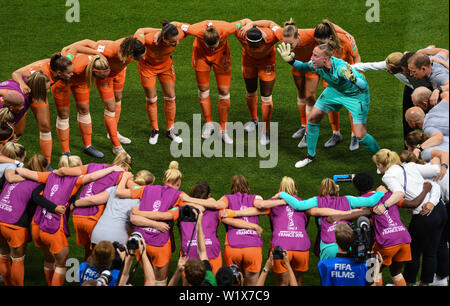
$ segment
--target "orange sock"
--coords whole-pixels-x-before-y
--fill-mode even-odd
[[[24,257],[20,258],[12,259],[11,270],[11,282],[12,282],[14,286],[23,286],[24,284]]]
[[[351,124],[352,136],[354,133],[353,120],[352,116],[350,112],[348,112],[350,123]]]
[[[157,105],[156,100],[157,102],[157,97],[155,97],[150,100],[147,100],[146,103],[146,109],[149,120],[151,124],[152,129],[159,130],[158,121],[158,116]]]
[[[115,116],[117,124],[119,123],[121,112],[121,101],[117,101],[119,102],[115,102]]]
[[[49,162],[51,161],[52,145],[52,141],[51,132],[45,133],[40,132],[40,143],[41,153]]]
[[[64,268],[56,267],[55,271],[52,278],[51,285],[52,286],[62,286],[64,285],[66,270],[66,268]]]
[[[328,115],[329,119],[332,129],[333,132],[337,132],[340,130],[339,117],[339,112],[334,111],[330,111]]]
[[[55,270],[54,266],[53,268],[46,267],[44,264],[44,274],[48,285],[51,286],[52,280]]]
[[[211,102],[209,94],[209,90],[205,92],[200,92],[199,90],[199,101],[203,116],[206,123],[211,122],[212,122],[211,106]]]
[[[223,96],[219,95],[218,107],[219,119],[220,127],[223,132],[226,128],[226,124],[228,120],[229,111],[230,107],[230,96],[229,94],[225,96]]]
[[[62,152],[70,152],[69,137],[70,133],[70,129],[61,130],[61,129],[56,128],[58,138],[61,146]]]
[[[301,124],[302,126],[306,126],[307,124],[306,109],[306,105],[297,104],[299,112],[301,119]]]
[[[405,279],[403,279],[399,281],[394,281],[394,285],[397,286],[407,286]]]
[[[176,106],[175,97],[171,98],[165,98],[164,103],[164,109],[166,120],[166,130],[170,130],[173,126],[175,121],[176,111]]]
[[[104,115],[104,120],[105,126],[110,137],[112,143],[114,147],[121,146],[121,145],[118,139],[117,132],[117,123],[115,115],[115,113],[105,110]]]
[[[258,120],[257,112],[258,96],[256,93],[251,95],[248,92],[246,95],[246,100],[248,108],[250,112],[251,118],[253,120]]]
[[[263,122],[265,123],[265,130],[269,132],[269,128],[272,114],[273,108],[272,96],[269,97],[262,97],[262,101],[261,108]]]
[[[6,286],[10,286],[12,285],[11,280],[11,269],[10,258],[8,254],[6,257],[0,257],[0,275],[1,275]]]
[[[404,275],[398,274],[400,275],[396,275],[396,278],[395,276],[393,280],[394,282],[394,286],[407,286],[406,282],[403,276]]]
[[[85,115],[81,115],[78,113],[77,121],[80,130],[83,143],[85,147],[88,147],[92,145],[92,124],[90,114]]]

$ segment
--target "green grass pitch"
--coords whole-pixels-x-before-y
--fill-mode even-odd
[[[47,58],[67,45],[86,38],[94,40],[112,40],[131,35],[140,27],[159,27],[162,19],[193,24],[208,19],[235,21],[243,18],[272,20],[281,25],[292,16],[300,28],[312,28],[326,18],[339,25],[355,37],[363,61],[381,61],[390,53],[396,51],[414,51],[431,44],[448,49],[448,2],[443,0],[397,0],[380,0],[379,22],[366,22],[366,13],[370,8],[364,0],[341,1],[328,0],[314,1],[299,0],[291,1],[236,1],[201,1],[197,0],[175,1],[142,1],[80,0],[80,22],[67,23],[65,1],[17,0],[2,3],[0,18],[1,47],[0,52],[0,80],[8,80],[14,70],[40,59]],[[349,152],[350,126],[346,109],[341,111],[341,130],[345,140],[333,149],[326,149],[322,147],[331,134],[331,126],[326,118],[322,121],[316,162],[300,170],[293,166],[307,152],[297,148],[298,142],[290,137],[300,125],[296,102],[296,90],[289,67],[278,55],[277,77],[273,93],[274,108],[272,121],[279,124],[278,166],[270,169],[259,169],[260,157],[228,158],[178,158],[183,177],[181,189],[187,191],[199,180],[206,180],[212,188],[212,196],[216,199],[228,193],[231,177],[235,174],[244,174],[250,183],[251,191],[267,198],[277,192],[282,176],[291,176],[296,180],[301,198],[308,198],[317,194],[321,180],[334,174],[368,172],[374,175],[377,184],[381,182],[368,152],[362,147],[354,152]],[[162,176],[172,159],[169,140],[162,135],[155,147],[148,144],[150,126],[145,110],[145,96],[139,80],[137,62],[128,66],[127,77],[122,100],[122,113],[119,125],[120,133],[132,139],[132,144],[125,146],[126,151],[133,157],[134,171],[147,169],[156,175],[156,184],[162,184]],[[368,130],[377,140],[380,146],[399,151],[403,149],[402,132],[402,102],[403,84],[385,72],[366,72],[366,77],[370,86],[371,100]],[[184,121],[191,126],[193,113],[200,113],[194,71],[190,65],[193,37],[186,37],[173,53],[176,76],[177,121]],[[235,36],[229,36],[232,69],[230,121],[244,123],[250,119],[245,100],[245,87],[241,72],[241,47]],[[114,158],[103,121],[103,105],[95,88],[91,93],[90,107],[93,124],[93,145],[106,154],[102,162],[111,162]],[[42,269],[43,255],[31,242],[27,251],[25,271],[25,285],[46,285]],[[40,152],[38,139],[39,133],[33,115],[29,111],[26,130],[20,141],[26,148],[29,156]],[[99,161],[80,152],[82,144],[76,121],[76,109],[72,98],[71,107],[71,154],[80,155],[84,163]],[[53,140],[53,167],[62,153],[55,131],[56,114],[53,99],[49,98]],[[316,257],[311,252],[310,267],[304,278],[304,285],[320,286]],[[266,259],[271,237],[269,218],[264,216],[259,219],[264,229],[263,265]],[[217,90],[213,74],[211,74],[211,95],[213,119],[217,121]],[[70,256],[82,260],[83,250],[75,244],[75,233],[72,226]],[[158,82],[158,97],[159,125],[165,128],[162,95]],[[177,249],[173,254],[169,279],[176,266],[180,244],[177,239]],[[351,184],[341,184],[341,194],[355,194]],[[315,240],[316,230],[314,222],[310,222],[308,228],[311,241]],[[142,269],[139,269],[133,282],[138,285],[143,283]],[[402,217],[405,224],[409,224],[410,214],[403,210]],[[220,225],[219,238],[223,242],[225,229]],[[270,274],[265,284],[274,285],[273,278]],[[388,272],[384,271],[385,283],[391,280]],[[321,92],[320,85],[317,94]]]

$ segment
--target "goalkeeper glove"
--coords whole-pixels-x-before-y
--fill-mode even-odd
[[[278,45],[277,49],[283,60],[288,63],[291,64],[294,62],[295,58],[295,54],[292,52],[291,51],[291,45],[283,42],[282,43]]]
[[[356,83],[356,78],[353,73],[353,71],[350,65],[350,64],[347,63],[346,66],[346,68],[342,67],[340,68],[342,72],[342,73],[345,78],[349,83],[354,84]]]

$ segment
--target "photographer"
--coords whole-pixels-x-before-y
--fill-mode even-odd
[[[373,276],[369,274],[369,266],[371,259],[359,263],[353,255],[350,255],[350,249],[354,244],[356,238],[353,229],[346,223],[337,223],[334,231],[338,248],[338,252],[335,258],[326,259],[319,261],[318,266],[322,286],[375,286],[380,274],[380,266],[382,259],[381,255],[378,252],[375,257],[375,263],[373,272]]]
[[[128,283],[134,275],[135,270],[138,266],[134,266],[130,275],[130,271],[134,256],[139,252],[140,258],[136,257],[138,263],[141,262],[143,268],[145,280],[144,282],[144,286],[155,286],[155,277],[153,269],[150,261],[145,250],[146,250],[145,241],[139,233],[132,233],[128,241],[126,246],[121,246],[125,256],[123,263],[122,272],[119,282],[118,286],[127,286],[131,285]]]
[[[86,262],[82,262],[79,268],[79,281],[82,286],[84,282],[88,280],[98,280],[99,285],[103,284],[107,286],[115,286],[118,280],[119,275],[120,271],[120,265],[112,265],[116,257],[116,253],[115,248],[111,242],[107,241],[100,241],[94,248],[91,255],[88,258]]]
[[[264,286],[265,281],[269,271],[271,270],[274,264],[274,260],[282,260],[286,266],[288,278],[288,282],[290,286],[298,286],[297,280],[293,270],[290,264],[290,260],[287,251],[276,247],[274,251],[270,252],[269,257],[264,267],[261,272],[256,286]]]
[[[192,208],[191,211],[196,217],[197,249],[198,258],[187,258],[183,253],[180,257],[177,268],[175,273],[170,281],[168,286],[175,286],[178,282],[182,272],[184,271],[185,284],[192,286],[217,286],[216,278],[212,272],[211,264],[209,262],[205,242],[205,238],[202,225],[203,214],[202,210]]]

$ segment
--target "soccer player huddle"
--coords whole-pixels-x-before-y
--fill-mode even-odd
[[[128,262],[117,246],[126,246],[132,229],[141,239],[136,255],[144,267],[145,284],[155,286],[178,285],[181,277],[183,285],[264,285],[268,271],[272,270],[276,285],[302,285],[304,275],[309,269],[311,242],[306,229],[311,215],[319,221],[314,254],[320,258],[319,269],[322,285],[384,285],[380,273],[374,278],[341,283],[341,275],[360,275],[352,272],[339,273],[332,267],[343,267],[347,270],[358,264],[349,255],[353,235],[348,223],[362,215],[371,216],[373,252],[380,261],[379,269],[388,268],[395,285],[415,284],[421,266],[419,285],[448,284],[448,102],[448,50],[431,46],[412,52],[393,52],[380,62],[362,62],[353,36],[327,19],[311,29],[299,29],[292,19],[281,26],[272,21],[243,19],[234,22],[207,20],[195,24],[162,21],[162,28],[139,28],[133,35],[116,40],[83,40],[64,47],[49,58],[34,62],[13,72],[10,79],[0,83],[0,174],[3,178],[0,197],[0,273],[5,285],[24,285],[26,247],[30,239],[44,253],[43,274],[49,286],[62,286],[65,280],[70,249],[68,240],[70,215],[76,232],[76,244],[86,250],[79,283],[98,278],[104,270],[119,270],[110,282],[121,286],[127,283],[129,265],[114,264],[115,260]],[[299,197],[297,185],[293,178],[285,176],[271,198],[265,200],[251,189],[243,174],[233,175],[229,193],[215,200],[207,182],[197,182],[187,194],[180,189],[183,176],[177,161],[172,161],[163,175],[163,185],[154,185],[155,176],[148,169],[132,174],[132,159],[123,146],[132,141],[118,132],[127,65],[137,60],[140,80],[145,93],[146,109],[150,123],[148,144],[157,145],[159,134],[156,80],[160,83],[163,93],[166,136],[176,143],[184,141],[174,130],[176,114],[175,73],[172,55],[179,43],[188,35],[194,36],[191,64],[195,72],[200,108],[205,122],[202,133],[204,140],[214,133],[210,94],[210,73],[212,68],[217,82],[220,137],[225,144],[234,144],[226,129],[230,107],[231,59],[228,37],[234,34],[242,46],[242,69],[250,118],[244,127],[249,134],[258,130],[258,100],[261,95],[262,130],[258,131],[260,145],[270,144],[269,130],[273,109],[272,93],[275,81],[277,51],[284,62],[290,64],[294,83],[298,90],[297,105],[300,116],[300,127],[292,136],[308,154],[294,165],[301,168],[316,160],[321,119],[327,114],[334,132],[324,147],[333,147],[343,140],[339,124],[339,111],[343,106],[348,110],[352,129],[349,151],[358,150],[360,142],[368,151],[386,186],[374,188],[373,177],[361,172],[352,178],[356,196],[340,195],[338,184],[329,178],[323,179],[318,196],[303,200]],[[405,84],[403,104],[405,151],[399,153],[381,148],[366,128],[370,102],[369,85],[362,73],[369,70],[385,70]],[[104,121],[115,157],[111,163],[85,163],[70,151],[70,94],[75,100],[84,153],[97,158],[105,157],[92,143],[92,122],[89,109],[90,91],[95,84],[104,104]],[[40,132],[40,153],[25,159],[27,151],[19,142],[25,128],[25,116],[29,108],[33,113]],[[50,122],[50,105],[46,96],[51,91],[57,112],[56,129],[62,152],[56,171],[51,165],[53,143]],[[263,268],[263,239],[259,216],[269,216],[272,232],[270,253]],[[180,256],[175,274],[169,275],[169,269],[175,248],[174,221],[180,229]],[[411,210],[412,218],[408,228],[400,220],[399,207]],[[221,222],[226,228],[225,242],[219,241],[217,232]],[[316,92],[320,78],[325,88],[316,101]],[[194,215],[193,219],[185,218],[186,210]],[[126,255],[135,253],[125,247]]]

